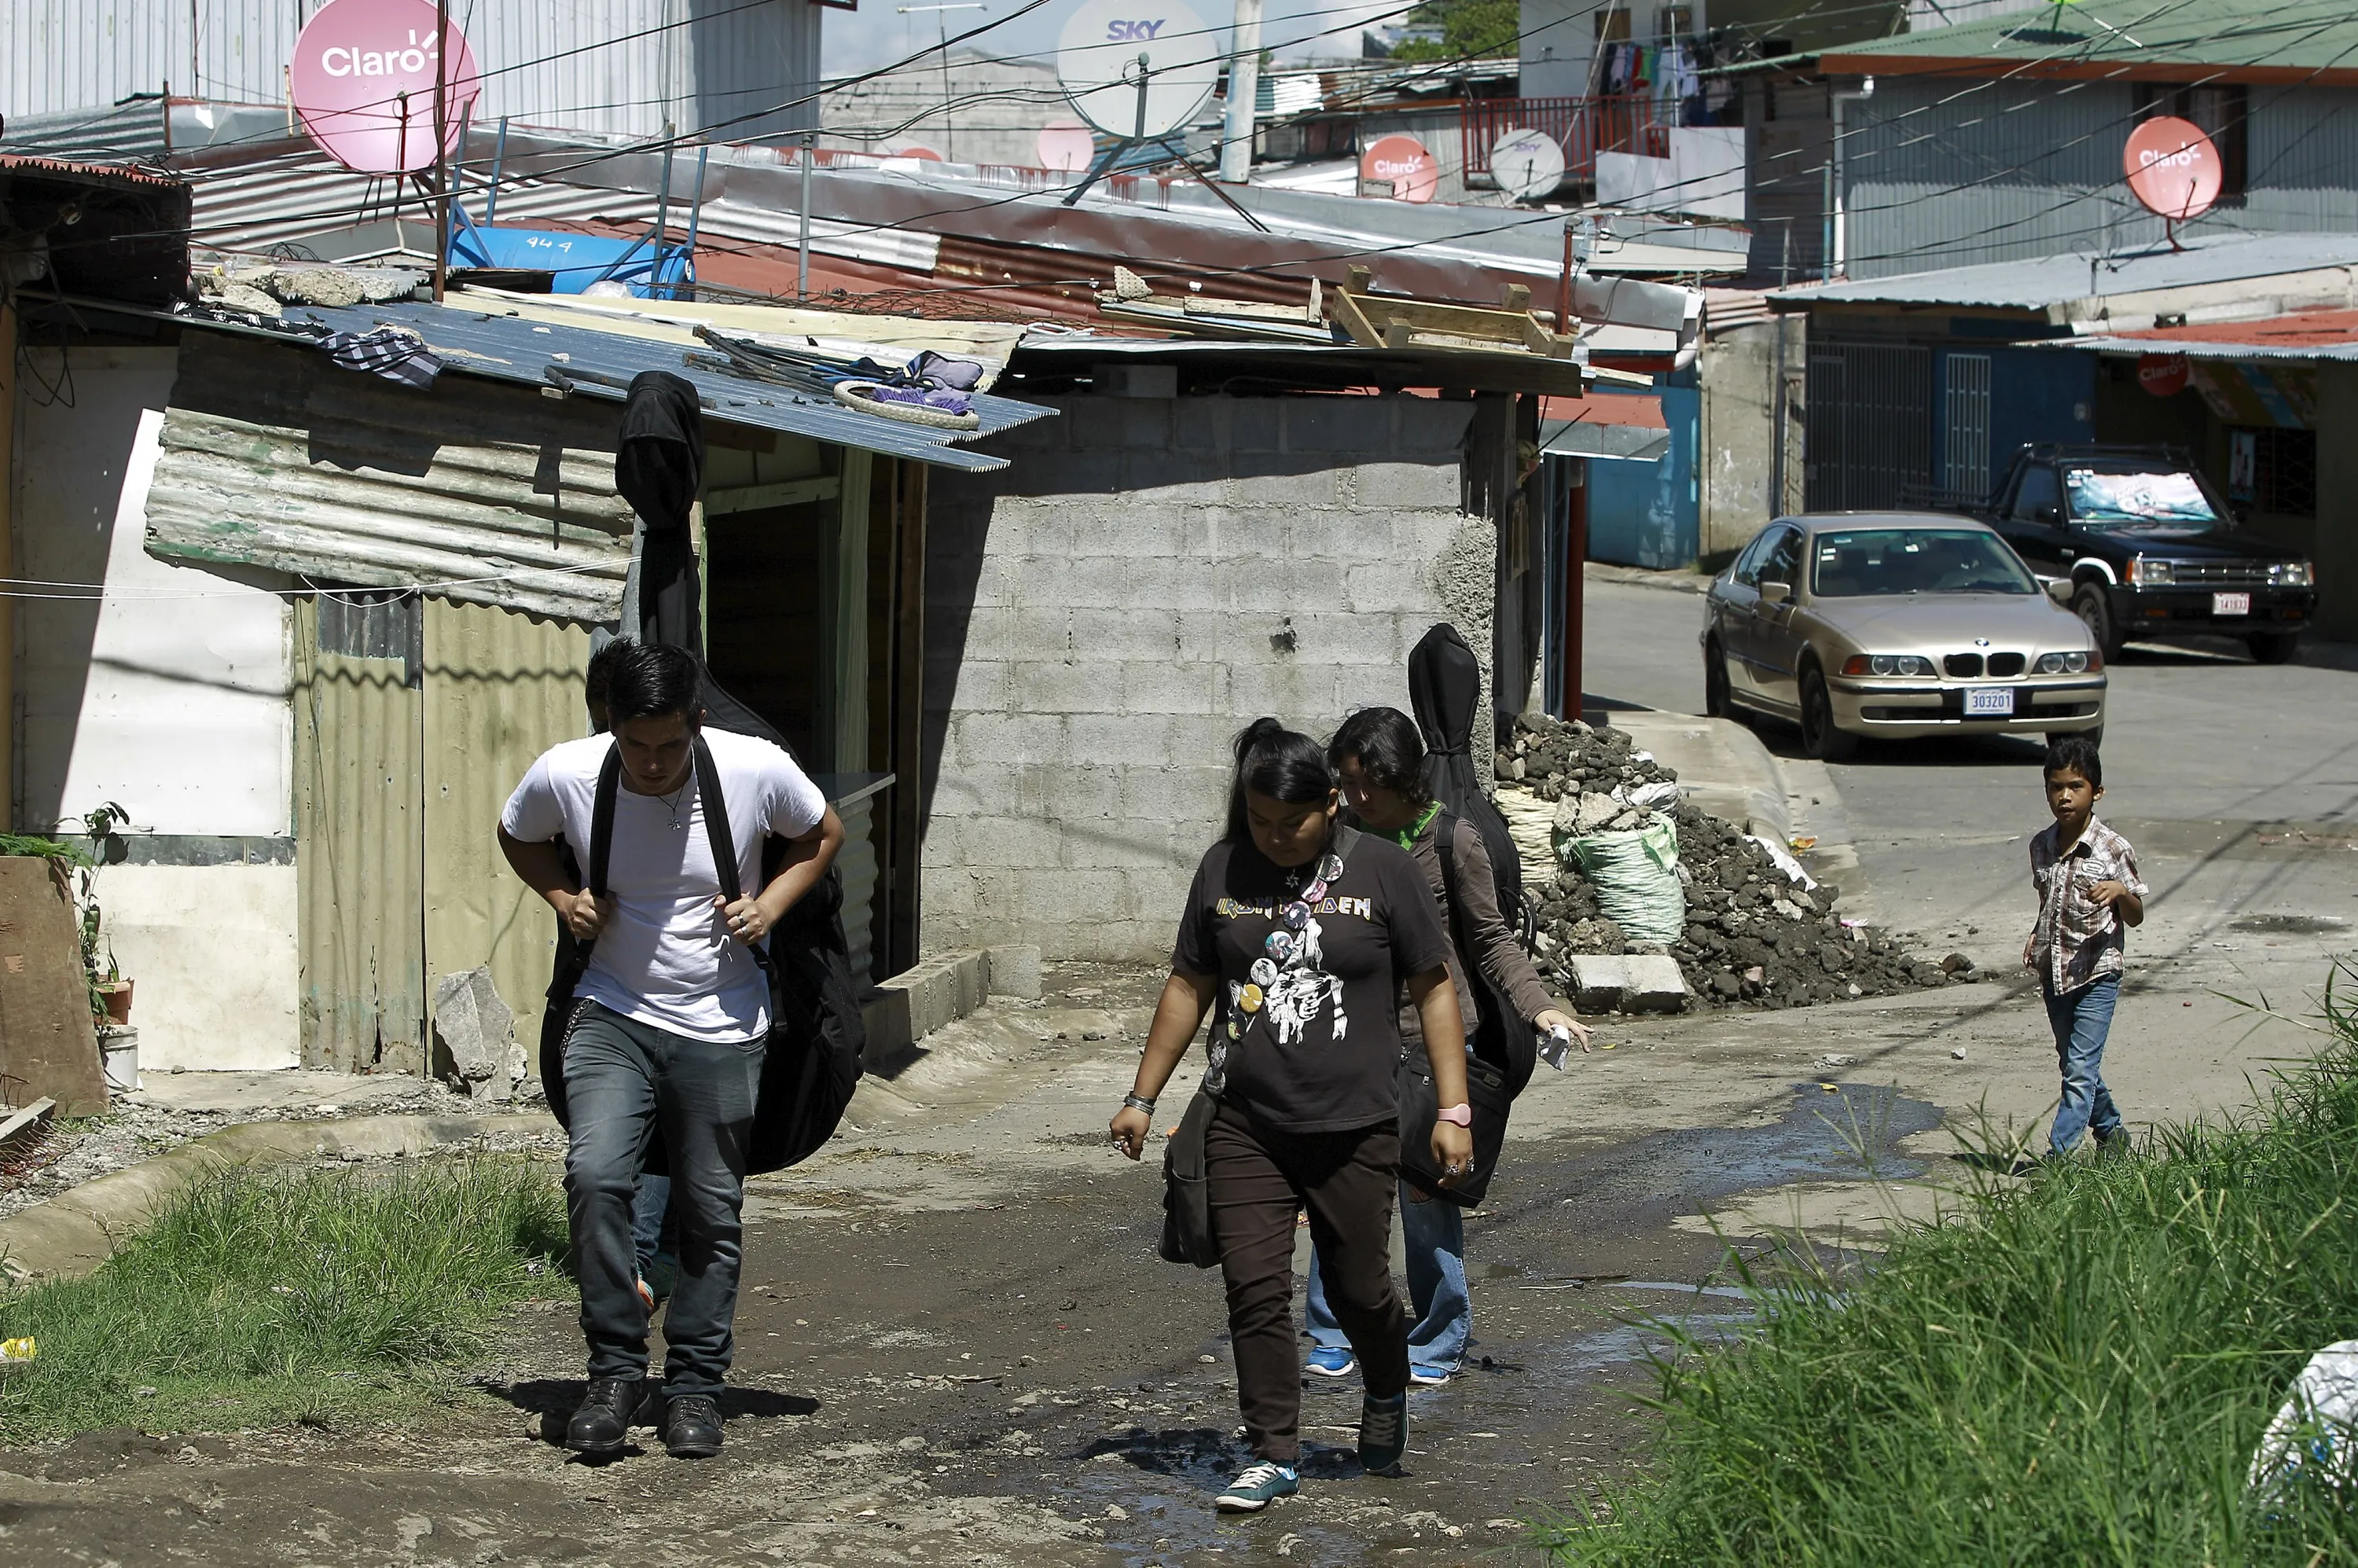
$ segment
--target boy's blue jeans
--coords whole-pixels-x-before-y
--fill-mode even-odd
[[[2046,992],[2045,1002],[2057,1045],[2061,1081],[2061,1102],[2050,1133],[2050,1149],[2056,1155],[2067,1154],[2088,1130],[2102,1143],[2122,1131],[2122,1119],[2101,1074],[2102,1057],[2119,993],[2119,977],[2107,975],[2066,993]]]
[[[1398,1207],[1404,1240],[1413,1321],[1408,1341],[1412,1366],[1416,1373],[1448,1375],[1459,1368],[1470,1335],[1471,1307],[1465,1269],[1464,1209],[1442,1198],[1417,1202],[1407,1183],[1401,1183]],[[1347,1348],[1348,1342],[1327,1304],[1314,1251],[1310,1265],[1305,1316],[1313,1344],[1322,1348]]]

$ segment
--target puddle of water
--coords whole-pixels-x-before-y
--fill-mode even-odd
[[[2229,923],[2229,929],[2247,933],[2282,935],[2331,935],[2349,930],[2351,922],[2334,916],[2284,914],[2255,914],[2238,918]]]

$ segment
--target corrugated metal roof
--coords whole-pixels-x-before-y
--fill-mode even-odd
[[[2291,233],[2188,238],[2183,252],[2161,247],[2109,254],[2082,251],[2045,257],[1909,274],[1865,281],[1769,291],[1768,298],[1789,308],[1816,304],[1882,304],[2039,310],[2085,299],[2233,282],[2327,268],[2358,266],[2358,233]]]
[[[697,387],[708,416],[726,422],[784,432],[972,472],[1007,467],[1007,460],[950,444],[984,437],[1050,415],[1052,409],[984,394],[973,402],[981,425],[972,432],[953,432],[856,412],[827,395],[769,384],[708,366],[714,352],[588,328],[533,321],[504,311],[404,302],[348,308],[288,307],[285,319],[292,323],[313,321],[339,332],[364,332],[388,323],[413,331],[454,371],[535,386],[556,386],[560,376],[580,395],[620,402],[631,380],[644,372],[660,371],[682,376]],[[259,329],[188,316],[185,325],[285,339]]]
[[[2344,309],[2299,312],[2259,320],[2227,324],[2211,323],[2080,337],[2052,346],[2116,353],[2180,353],[2193,358],[2358,361],[2358,310]]]
[[[2185,72],[2190,67],[2225,70],[2216,81],[2330,82],[2358,80],[2358,14],[2343,0],[2170,0],[2148,5],[2045,5],[1821,52],[1817,63],[1828,74],[1924,70],[2085,78]]]

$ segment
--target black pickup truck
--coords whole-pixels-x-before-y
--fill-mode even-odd
[[[2072,605],[2109,659],[2130,637],[2198,633],[2240,637],[2261,664],[2287,662],[2313,616],[2316,594],[2311,563],[2239,527],[2232,512],[2185,455],[2167,448],[2026,444],[1978,516],[2000,532],[2041,578],[2073,582]]]

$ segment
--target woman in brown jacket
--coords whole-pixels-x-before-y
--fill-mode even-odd
[[[1466,1039],[1471,1040],[1479,1017],[1468,969],[1476,966],[1530,1028],[1567,1030],[1587,1050],[1589,1031],[1555,1005],[1502,916],[1487,851],[1478,832],[1463,818],[1454,819],[1458,910],[1475,951],[1455,950],[1454,922],[1437,843],[1438,805],[1423,783],[1424,749],[1415,722],[1394,708],[1366,708],[1346,719],[1327,749],[1343,794],[1362,830],[1406,849],[1431,886],[1442,928],[1454,935],[1447,965],[1455,986]],[[1466,1273],[1463,1208],[1452,1202],[1432,1198],[1403,1180],[1399,1195],[1413,1316],[1410,1343],[1412,1380],[1426,1387],[1446,1383],[1460,1365],[1471,1330],[1471,1306]],[[1305,1314],[1311,1340],[1310,1372],[1343,1378],[1357,1368],[1356,1357],[1327,1304],[1314,1255]],[[1415,1010],[1403,1007],[1400,1023],[1403,1052],[1422,1052],[1422,1040]]]

